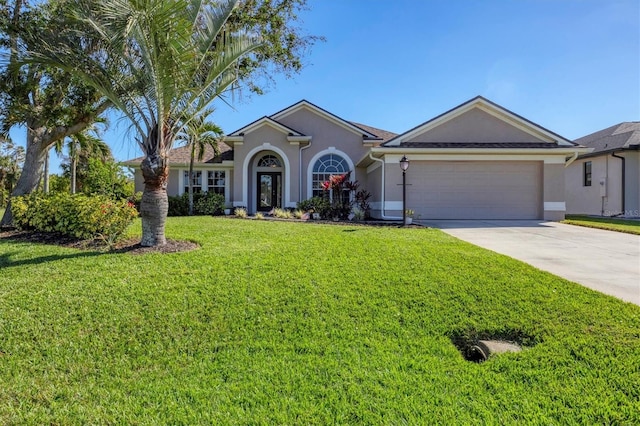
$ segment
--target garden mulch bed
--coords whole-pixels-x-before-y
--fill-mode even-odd
[[[139,238],[132,238],[119,241],[109,250],[105,243],[99,240],[83,240],[67,236],[57,233],[53,233],[30,231],[23,231],[12,229],[0,229],[0,240],[5,239],[20,242],[25,242],[55,245],[84,250],[100,251],[120,253],[138,254],[155,253],[167,253],[186,252],[199,248],[198,244],[190,241],[168,240],[164,246],[147,247],[140,246]]]

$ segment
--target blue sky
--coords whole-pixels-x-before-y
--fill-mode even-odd
[[[301,14],[303,33],[326,36],[326,42],[317,43],[305,58],[306,67],[291,79],[275,75],[276,83],[264,96],[236,96],[233,109],[220,102],[212,119],[228,133],[263,116],[272,114],[303,98],[343,118],[396,132],[405,131],[477,95],[481,95],[569,139],[574,139],[623,121],[640,121],[640,0],[393,0],[308,0],[309,9]],[[126,135],[127,124],[113,122],[105,137],[119,161],[140,155],[134,141]]]

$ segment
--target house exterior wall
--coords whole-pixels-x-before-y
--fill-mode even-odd
[[[274,154],[281,159],[283,164],[282,176],[283,182],[282,207],[294,207],[297,199],[298,183],[297,177],[299,172],[298,165],[298,153],[299,145],[290,144],[285,133],[268,125],[264,125],[246,134],[243,142],[234,144],[233,199],[233,205],[247,207],[250,212],[256,212],[256,183],[255,160],[265,155]]]
[[[542,183],[543,189],[543,220],[557,221],[564,220],[566,211],[565,192],[565,174],[564,159],[556,159],[544,160],[543,165]]]
[[[140,168],[135,168],[134,171],[134,188],[135,192],[140,192],[144,191],[144,179],[142,175],[142,172]]]
[[[486,112],[476,108],[468,111],[444,123],[415,136],[407,140],[407,142],[429,142],[462,143],[469,142],[479,143],[522,142],[543,142],[545,141],[517,128],[497,118]]]
[[[640,217],[640,152],[636,151],[626,151],[620,155],[625,157],[625,173],[626,177],[625,182],[625,202],[624,215],[632,217]]]
[[[306,135],[312,136],[311,147],[303,151],[302,175],[302,199],[307,199],[311,197],[311,183],[309,179],[310,171],[318,156],[332,152],[348,157],[351,163],[355,165],[360,159],[368,153],[368,148],[363,145],[363,136],[343,127],[328,119],[309,110],[303,108],[277,120],[278,121]],[[361,181],[366,180],[366,174],[364,170],[354,168],[351,179]]]
[[[622,213],[622,161],[608,154],[578,159],[569,165],[565,170],[565,191],[567,214],[579,214],[613,216]],[[591,161],[592,182],[591,186],[584,186],[584,163]]]

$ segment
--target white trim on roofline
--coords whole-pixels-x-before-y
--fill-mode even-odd
[[[398,146],[403,142],[443,124],[475,108],[479,109],[505,122],[510,125],[535,137],[550,143],[556,142],[561,146],[575,146],[572,142],[541,127],[511,112],[504,108],[481,97],[477,97],[469,101],[406,132],[395,137],[384,145],[388,147]]]
[[[554,156],[559,155],[572,155],[576,152],[590,152],[591,148],[573,146],[564,148],[423,148],[391,147],[387,148],[381,147],[370,148],[372,153],[379,154],[386,156],[390,154],[401,155],[407,155],[407,157],[423,154],[431,155],[452,154],[460,156],[471,154],[490,155],[530,154]]]
[[[301,133],[280,123],[273,119],[269,117],[265,116],[251,123],[244,127],[233,132],[224,138],[232,141],[236,141],[236,138],[240,138],[244,136],[244,134],[248,133],[264,125],[267,125],[279,131],[288,135],[295,136],[306,136]]]
[[[368,138],[380,140],[379,136],[366,131],[339,117],[305,100],[303,100],[284,109],[269,117],[275,120],[280,120],[302,109],[306,109],[334,123],[341,127],[359,135]]]

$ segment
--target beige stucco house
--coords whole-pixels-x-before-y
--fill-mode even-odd
[[[195,190],[212,191],[225,194],[228,207],[245,206],[250,213],[275,207],[295,208],[297,202],[322,194],[321,183],[331,175],[351,171],[351,178],[371,193],[372,217],[397,221],[402,215],[402,172],[398,163],[404,154],[411,162],[406,174],[407,206],[421,219],[532,219],[561,220],[565,213],[565,166],[579,155],[590,151],[482,97],[476,97],[400,135],[343,119],[307,101],[303,100],[272,115],[263,117],[227,135],[222,146],[222,155],[215,157],[211,151],[196,168]],[[170,153],[171,171],[167,190],[170,195],[179,195],[187,189],[188,150],[179,147]],[[144,188],[138,167],[135,174],[137,191]],[[135,167],[139,161],[133,159],[128,165]]]
[[[567,168],[565,185],[566,191],[567,213],[612,216],[640,217],[640,122],[624,122],[575,140],[577,144],[589,147],[594,151],[581,155]]]

